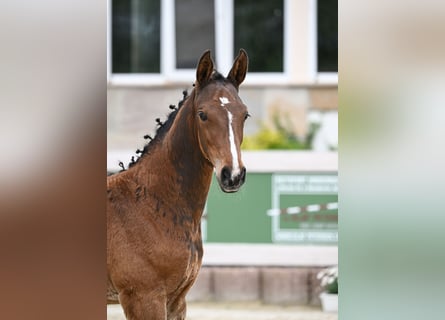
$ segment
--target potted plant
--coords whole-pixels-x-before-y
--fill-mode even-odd
[[[338,312],[338,266],[334,266],[329,268],[321,270],[317,275],[317,279],[321,280],[320,284],[324,291],[320,294],[320,298],[322,305],[323,310],[327,312]]]

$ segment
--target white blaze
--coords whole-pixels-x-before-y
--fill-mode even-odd
[[[230,111],[226,109],[228,114],[228,121],[229,137],[229,141],[230,149],[232,156],[232,179],[240,173],[239,163],[237,150],[235,142],[235,138],[233,130],[232,122],[233,116]],[[225,105],[230,103],[229,99],[226,97],[219,97],[221,107],[225,107]]]
[[[230,111],[227,110],[228,114],[229,135],[229,140],[230,148],[232,156],[232,179],[239,174],[240,170],[239,166],[237,150],[235,142],[235,140],[232,123],[232,119],[233,117]]]
[[[224,107],[227,103],[228,105],[229,101],[228,98],[224,97],[220,97],[219,99],[221,103],[221,107]]]

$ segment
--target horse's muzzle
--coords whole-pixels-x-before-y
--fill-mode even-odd
[[[246,168],[242,167],[238,175],[233,176],[232,173],[232,169],[226,166],[221,170],[221,172],[219,182],[220,186],[223,192],[230,193],[238,191],[240,187],[244,184],[246,176]]]

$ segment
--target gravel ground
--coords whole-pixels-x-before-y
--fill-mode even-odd
[[[187,320],[338,320],[338,313],[328,313],[322,312],[319,308],[305,307],[286,307],[270,305],[264,305],[260,303],[253,302],[245,303],[188,303]],[[109,305],[107,308],[107,320],[126,320],[120,305]]]

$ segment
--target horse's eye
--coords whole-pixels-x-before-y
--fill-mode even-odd
[[[250,114],[248,113],[246,113],[244,119],[244,120],[248,120],[246,119],[250,117]]]
[[[200,111],[199,110],[198,115],[202,121],[206,121],[207,120],[207,116],[206,113],[202,112],[204,111]]]

